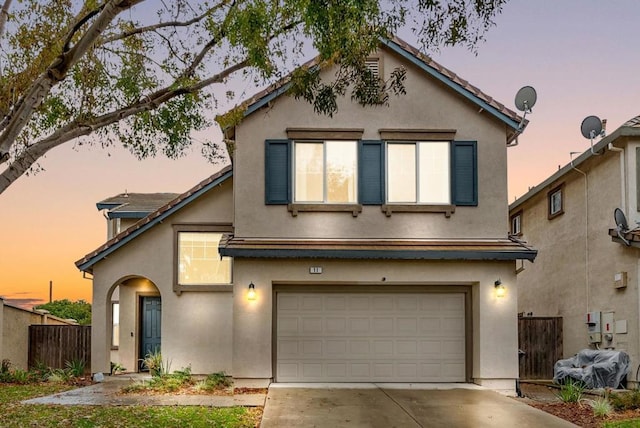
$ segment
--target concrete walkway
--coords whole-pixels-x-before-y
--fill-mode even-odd
[[[432,389],[424,389],[427,385],[409,385],[359,384],[340,388],[336,384],[323,387],[299,387],[291,385],[272,384],[269,390],[262,420],[261,428],[285,427],[303,427],[328,428],[349,427],[412,428],[416,427],[477,428],[511,427],[526,428],[569,428],[575,425],[506,396],[472,385],[432,385]]]
[[[177,406],[196,406],[225,407],[242,406],[251,407],[264,406],[266,394],[243,394],[223,396],[213,395],[181,395],[177,394],[159,395],[125,394],[119,393],[122,388],[132,383],[150,379],[149,375],[132,374],[113,376],[106,376],[104,382],[73,390],[48,396],[22,401],[26,404],[88,405],[116,405]]]

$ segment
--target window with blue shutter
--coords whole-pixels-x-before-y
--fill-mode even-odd
[[[288,204],[291,200],[291,144],[290,140],[266,140],[265,153],[265,203],[276,205]]]
[[[379,140],[361,140],[359,147],[359,177],[358,181],[359,185],[359,202],[364,205],[380,205],[384,203],[385,199],[384,168],[384,143]]]
[[[478,182],[477,159],[477,141],[452,141],[451,160],[451,169],[452,203],[458,206],[478,206]]]

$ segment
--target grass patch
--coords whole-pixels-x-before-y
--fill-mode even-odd
[[[70,386],[45,384],[18,385],[0,384],[0,427],[36,427],[40,428],[59,427],[87,428],[92,427],[159,427],[163,426],[188,427],[252,428],[258,426],[262,413],[262,409],[237,407],[227,408],[216,408],[196,406],[160,406],[156,407],[140,406],[78,406],[34,405],[20,404],[19,401],[72,389]]]
[[[631,419],[627,420],[615,421],[604,422],[603,427],[604,428],[636,428],[640,427],[640,419]]]
[[[72,386],[61,384],[32,384],[24,385],[4,384],[0,384],[0,406],[18,402],[24,400],[53,394],[74,389]],[[2,415],[3,411],[0,411],[0,415]]]

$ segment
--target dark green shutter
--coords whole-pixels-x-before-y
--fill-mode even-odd
[[[288,204],[291,200],[291,144],[290,140],[265,140],[265,204]]]
[[[477,160],[477,143],[474,141],[452,141],[451,159],[452,203],[458,206],[478,206],[478,183]]]
[[[385,197],[384,172],[384,145],[382,141],[376,140],[361,140],[359,146],[359,178],[358,176],[359,187],[358,191],[359,195],[359,202],[364,205],[380,205],[384,203]]]

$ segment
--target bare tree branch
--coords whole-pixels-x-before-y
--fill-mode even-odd
[[[137,28],[100,40],[100,44],[106,44],[117,41],[136,35],[145,33],[154,32],[163,28],[189,27],[190,26],[201,21],[226,5],[230,3],[235,3],[235,1],[229,0],[222,0],[220,3],[208,9],[200,15],[186,21],[170,21]]]
[[[0,10],[0,39],[4,34],[5,28],[7,20],[9,13],[8,13],[12,0],[5,0]]]

